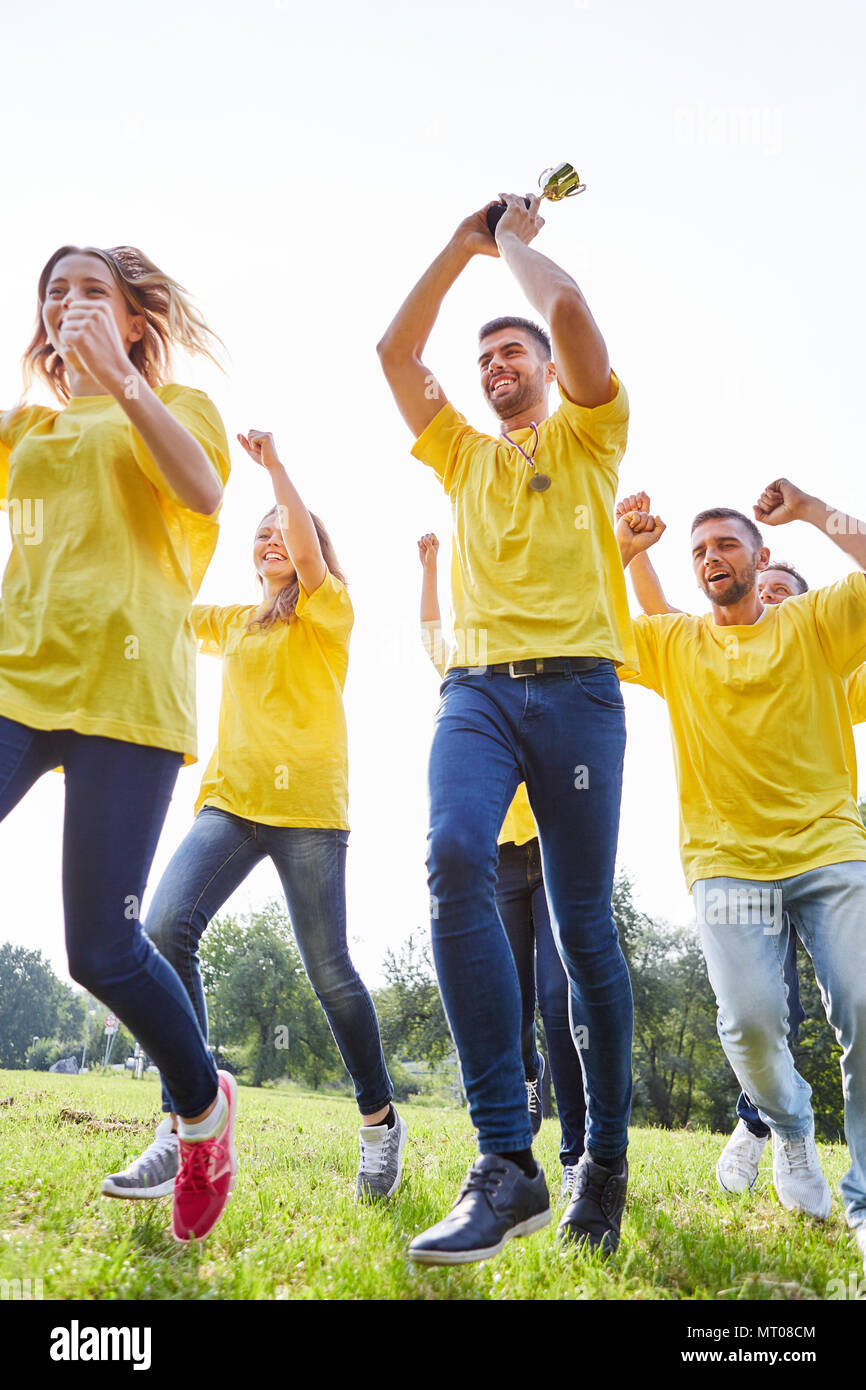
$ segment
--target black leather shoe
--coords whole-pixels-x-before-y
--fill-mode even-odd
[[[614,1174],[584,1154],[579,1161],[571,1197],[557,1230],[558,1240],[567,1245],[586,1245],[607,1255],[615,1251],[619,1243],[621,1222],[625,1204],[628,1176],[628,1162],[623,1161],[622,1174]]]
[[[409,1248],[409,1257],[416,1263],[432,1265],[451,1265],[482,1261],[499,1253],[510,1238],[532,1234],[550,1222],[549,1196],[543,1171],[539,1164],[536,1176],[530,1180],[516,1164],[497,1155],[482,1155],[472,1164],[453,1209],[444,1219],[414,1239]]]

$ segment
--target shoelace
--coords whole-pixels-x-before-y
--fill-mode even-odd
[[[493,1192],[500,1186],[501,1176],[508,1171],[503,1167],[489,1167],[479,1171],[474,1165],[469,1171],[461,1189],[461,1196],[472,1191]]]
[[[540,1078],[533,1080],[526,1080],[526,1085],[527,1099],[530,1109],[541,1106],[541,1097],[539,1088]]]
[[[176,1182],[189,1191],[203,1191],[213,1186],[216,1168],[219,1157],[217,1139],[208,1139],[180,1145],[180,1166]]]
[[[744,1177],[747,1181],[751,1181],[754,1176],[754,1165],[747,1160],[744,1155],[738,1154],[728,1159],[729,1166],[737,1176]]]
[[[566,1165],[563,1169],[563,1186],[566,1193],[570,1195],[573,1191],[576,1179],[577,1171],[577,1164],[573,1165]]]
[[[396,1122],[380,1142],[365,1142],[362,1136],[360,1141],[361,1155],[360,1175],[378,1176],[383,1170],[391,1141],[397,1130]]]
[[[807,1171],[812,1167],[806,1135],[798,1139],[784,1142],[781,1149],[786,1170],[792,1174],[798,1169]]]

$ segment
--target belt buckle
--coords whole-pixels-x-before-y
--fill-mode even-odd
[[[520,678],[524,679],[528,678],[533,673],[527,672],[517,672],[514,668],[517,663],[511,660],[508,664],[509,677],[514,678]],[[544,659],[535,657],[536,675],[543,674],[544,666]]]

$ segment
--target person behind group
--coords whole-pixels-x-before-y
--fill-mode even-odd
[[[691,527],[692,570],[713,611],[701,617],[667,614],[634,619],[641,674],[621,672],[663,696],[670,716],[679,792],[683,861],[711,983],[718,1002],[718,1032],[730,1065],[773,1132],[773,1183],[783,1206],[825,1220],[832,1209],[831,1193],[817,1156],[809,1088],[787,1048],[788,1002],[782,966],[792,928],[809,951],[829,1020],[840,1042],[845,1122],[851,1165],[841,1184],[848,1222],[866,1259],[866,940],[862,928],[866,905],[866,834],[852,790],[853,735],[844,682],[866,658],[866,528],[780,477],[765,488],[754,509],[756,519],[773,526],[800,519],[829,535],[861,568],[835,584],[765,607],[758,597],[757,574],[770,559],[756,522],[728,507],[700,511]],[[659,539],[665,525],[650,512],[627,512],[616,528],[624,565]]]
[[[0,482],[13,538],[0,599],[0,818],[5,817],[43,773],[62,766],[66,778],[62,876],[66,941],[70,976],[111,1008],[159,1065],[177,1102],[183,1177],[174,1191],[173,1230],[178,1241],[207,1234],[223,1210],[233,1179],[234,1080],[215,1068],[185,990],[174,971],[149,942],[138,920],[141,900],[179,767],[196,759],[193,635],[189,610],[217,542],[217,516],[230,466],[223,423],[208,396],[171,380],[171,352],[176,348],[212,357],[216,340],[179,285],[135,247],[94,248],[64,245],[52,254],[39,276],[37,326],[24,358],[26,382],[49,386],[61,408],[22,404],[0,416]]]
[[[561,1198],[571,1196],[579,1161],[584,1151],[586,1107],[581,1069],[570,1022],[568,982],[552,933],[541,868],[538,834],[524,783],[520,783],[500,829],[496,887],[496,905],[510,944],[517,970],[521,1000],[521,1048],[531,1124],[534,1136],[540,1131],[543,1116],[541,1088],[546,1060],[537,1045],[535,1018],[537,1004],[543,1020],[560,1126]],[[421,625],[423,647],[443,679],[449,654],[444,645],[437,585],[438,537],[428,532],[417,542],[422,566]]]
[[[757,1180],[762,1155],[771,1132],[748,1095],[741,1090],[736,1106],[737,1124],[719,1157],[716,1167],[717,1182],[726,1193],[737,1194],[752,1190]],[[775,605],[809,591],[808,583],[792,565],[769,557],[765,568],[758,567],[756,579],[759,599],[763,606]],[[636,596],[645,615],[681,612],[668,602],[648,552],[644,551],[634,557],[629,571]],[[794,1044],[805,1016],[801,1001],[797,962],[797,933],[789,926],[789,941],[783,967],[784,978],[788,993],[788,1042]],[[866,666],[865,662],[846,680],[846,696],[853,725],[866,720]],[[617,521],[629,511],[651,515],[651,500],[645,492],[622,498],[616,509]],[[856,775],[852,772],[852,790],[856,798]]]
[[[509,1238],[537,1231],[551,1219],[546,1181],[533,1155],[520,1037],[521,1000],[513,958],[495,904],[497,836],[519,783],[525,782],[536,820],[552,926],[570,982],[572,1017],[587,1029],[588,1045],[581,1053],[587,1099],[586,1147],[559,1231],[561,1240],[612,1251],[618,1243],[626,1190],[633,1009],[629,976],[616,934],[611,905],[625,737],[624,707],[614,668],[631,654],[630,618],[613,528],[616,479],[627,436],[628,398],[611,368],[605,342],[573,277],[529,245],[542,226],[537,200],[504,195],[505,210],[492,237],[483,208],[464,220],[405,301],[378,345],[381,365],[403,416],[416,438],[412,454],[432,468],[451,500],[454,531],[452,578],[455,641],[437,713],[429,763],[430,823],[428,862],[434,959],[447,1017],[456,1043],[480,1152],[448,1217],[411,1241],[409,1255],[420,1264],[465,1263],[494,1256]],[[501,256],[551,333],[518,315],[493,319],[479,330],[478,359],[482,390],[500,425],[499,437],[478,432],[450,404],[421,357],[446,293],[475,255]],[[561,403],[551,414],[548,395],[556,380]]]
[[[212,918],[258,863],[269,857],[280,877],[300,955],[353,1082],[362,1120],[355,1198],[387,1198],[399,1184],[407,1125],[395,1111],[373,1003],[349,956],[346,933],[345,866],[348,838],[347,738],[343,699],[354,610],[326,527],[308,511],[280,459],[271,434],[254,431],[238,437],[249,456],[268,473],[276,502],[256,530],[252,558],[263,595],[259,605],[195,606],[192,620],[203,652],[223,657],[218,740],[196,801],[196,819],[164,872],[147,916],[146,931],[183,980],[206,1038],[208,1013],[199,968],[198,943]],[[152,1199],[170,1192],[178,1166],[175,1093],[164,1077],[162,1121],[153,1144],[123,1172],[105,1178],[103,1194],[116,1197]]]

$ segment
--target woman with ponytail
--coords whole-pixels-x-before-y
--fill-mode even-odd
[[[207,1018],[197,947],[210,920],[261,859],[270,858],[280,877],[300,955],[352,1079],[362,1120],[355,1199],[387,1199],[400,1180],[406,1125],[394,1110],[374,1006],[350,959],[346,940],[345,863],[348,839],[346,726],[342,698],[353,612],[343,575],[324,525],[308,511],[278,457],[272,435],[254,431],[237,437],[249,455],[269,472],[276,502],[255,533],[252,558],[263,591],[260,605],[196,606],[193,619],[201,651],[223,657],[218,743],[203,779],[192,827],[170,863],[153,899],[146,927],[149,935],[183,980],[206,1036]],[[162,1121],[153,1144],[124,1171],[104,1179],[103,1193],[114,1197],[153,1198],[168,1194],[178,1170],[177,1138],[173,1126],[179,1103],[168,1078],[164,1078]]]
[[[194,682],[195,646],[189,611],[216,543],[218,511],[230,465],[222,421],[207,395],[171,382],[170,361],[174,347],[212,357],[216,340],[179,285],[134,247],[96,248],[65,245],[53,254],[39,276],[37,326],[24,358],[25,381],[50,387],[61,408],[22,404],[0,416],[0,490],[11,520],[12,548],[0,594],[0,819],[7,815],[42,774],[61,765],[66,776],[62,887],[70,975],[115,1012],[157,1062],[177,1100],[185,1181],[175,1189],[173,1227],[179,1241],[207,1234],[223,1210],[232,1183],[235,1088],[231,1078],[217,1073],[183,984],[146,937],[138,920],[139,906],[178,770],[196,757]]]

